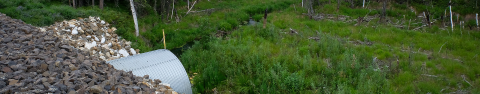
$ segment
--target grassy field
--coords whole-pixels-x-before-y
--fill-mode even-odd
[[[103,11],[97,8],[85,7],[74,9],[58,2],[51,5],[43,5],[42,2],[24,3],[30,0],[19,0],[17,1],[0,1],[0,11],[14,18],[21,19],[33,25],[44,26],[60,20],[92,16],[100,16],[108,22],[116,22],[113,26],[119,29],[117,33],[127,40],[134,42],[134,48],[139,48],[143,52],[163,48],[161,31],[165,29],[167,44],[167,49],[173,49],[184,45],[189,42],[194,42],[192,47],[179,56],[191,79],[195,93],[267,93],[298,93],[302,94],[319,93],[448,93],[456,92],[479,93],[480,77],[479,61],[480,45],[480,32],[457,26],[452,30],[442,27],[438,21],[435,26],[422,28],[417,30],[411,29],[421,25],[412,25],[410,29],[398,28],[391,24],[378,23],[376,20],[358,25],[354,22],[348,22],[332,20],[313,20],[302,14],[308,12],[301,7],[301,1],[295,0],[251,0],[247,1],[237,0],[230,1],[220,0],[214,0],[198,2],[193,11],[213,9],[213,12],[204,12],[185,14],[187,10],[185,1],[176,5],[179,13],[183,13],[180,22],[159,20],[157,15],[150,15],[139,17],[140,27],[148,28],[140,34],[143,38],[134,36],[133,22],[128,9],[119,9],[108,5]],[[368,4],[372,10],[360,7],[353,9],[349,8],[345,2],[336,13],[336,5],[333,1],[332,4],[325,4],[314,8],[317,13],[321,13],[351,16],[352,20],[365,15],[373,16],[381,13],[379,9],[381,4],[373,2]],[[389,3],[390,7],[386,15],[393,21],[403,21],[404,14],[406,19],[416,19],[417,15],[407,9],[405,5]],[[262,27],[262,19],[265,8],[269,12],[267,20],[267,28]],[[249,16],[259,23],[255,25],[248,25]],[[6,6],[14,3],[26,7],[19,12],[17,6]],[[465,14],[471,10],[453,9]],[[45,13],[35,14],[38,10],[45,11]],[[423,7],[418,4],[414,7]],[[408,26],[407,22],[401,25]],[[27,15],[35,15],[33,18]]]

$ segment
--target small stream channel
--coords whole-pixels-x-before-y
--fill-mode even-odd
[[[171,52],[175,54],[177,57],[177,58],[181,58],[181,55],[186,51],[192,47],[195,43],[194,41],[189,41],[191,42],[188,42],[184,45],[183,46],[172,49]],[[248,22],[248,25],[251,26],[256,24],[259,22],[257,22],[251,18],[250,18]]]
[[[180,59],[181,55],[186,51],[191,48],[194,44],[194,41],[189,41],[191,42],[188,42],[184,45],[180,47],[175,48],[171,50],[173,54],[174,53],[177,57],[178,58]]]

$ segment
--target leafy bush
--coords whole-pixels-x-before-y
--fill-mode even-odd
[[[219,29],[225,31],[233,30],[232,29],[232,25],[230,23],[223,21],[219,23]]]

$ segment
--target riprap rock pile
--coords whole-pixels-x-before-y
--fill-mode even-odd
[[[155,80],[149,79],[148,75],[143,77],[135,76],[131,72],[126,72],[121,70],[117,70],[111,65],[100,59],[96,56],[92,56],[90,52],[77,49],[69,46],[76,42],[53,36],[66,31],[58,31],[64,29],[60,29],[55,32],[42,32],[36,27],[26,24],[20,20],[12,19],[0,13],[0,94],[11,94],[15,93],[26,94],[31,94],[35,93],[40,94],[52,93],[59,94],[89,94],[93,93],[104,94],[143,94],[162,93],[166,94],[177,93],[166,84],[162,84],[160,80],[156,79]],[[73,36],[67,36],[73,38],[80,34],[70,34]]]
[[[102,20],[98,17],[90,17],[88,18],[84,18],[74,19],[67,21],[57,22],[54,24],[47,27],[43,27],[39,28],[42,32],[53,32],[55,36],[60,37],[58,38],[65,39],[71,41],[69,45],[81,50],[85,50],[90,52],[89,54],[93,56],[97,56],[101,59],[107,61],[131,55],[139,54],[139,50],[131,47],[131,42],[124,40],[125,39],[120,40],[119,36],[115,33],[116,29],[115,27],[109,28],[110,24]]]

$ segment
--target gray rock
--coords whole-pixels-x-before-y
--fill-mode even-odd
[[[89,89],[89,92],[94,93],[102,93],[104,89],[102,89],[104,88],[98,85],[93,85],[95,86],[91,86]]]
[[[11,68],[7,67],[3,67],[2,70],[3,72],[7,73],[12,72]]]
[[[2,42],[4,43],[8,43],[12,41],[12,38],[8,37],[7,38],[3,38]]]

